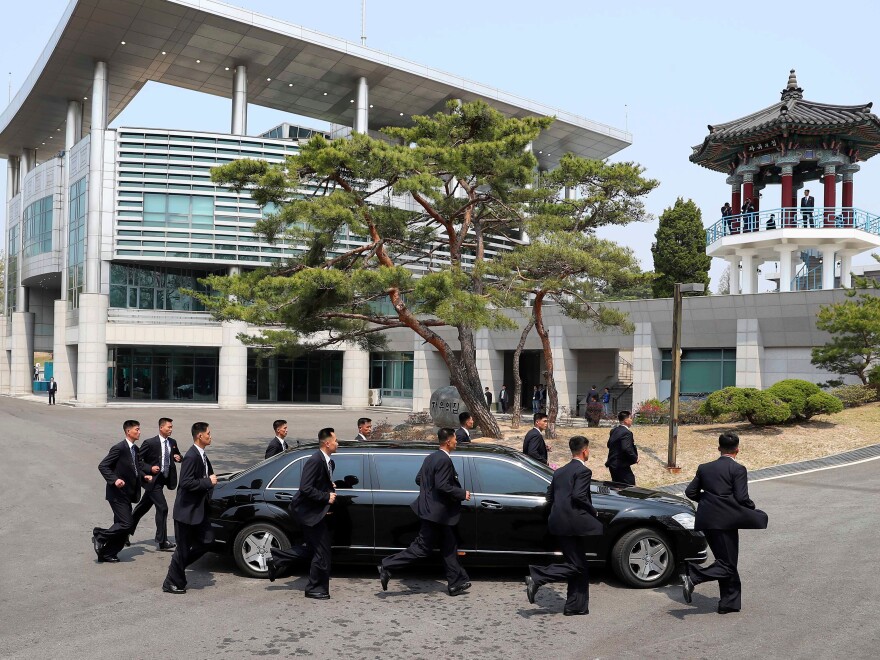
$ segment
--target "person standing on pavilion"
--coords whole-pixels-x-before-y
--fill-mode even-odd
[[[732,233],[732,215],[733,213],[732,208],[729,202],[725,202],[725,204],[721,208],[721,215],[724,222],[725,230],[728,235]]]
[[[813,212],[814,210],[815,202],[814,198],[810,193],[810,189],[805,189],[800,203],[804,227],[814,227],[815,225]]]

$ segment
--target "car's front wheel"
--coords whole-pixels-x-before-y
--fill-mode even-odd
[[[672,549],[666,537],[654,529],[644,528],[636,528],[622,535],[613,546],[610,561],[615,574],[628,586],[636,588],[651,588],[665,583],[674,571],[675,565]]]
[[[248,576],[258,578],[268,578],[268,560],[271,556],[272,550],[287,550],[290,546],[290,542],[286,534],[276,526],[268,523],[259,522],[247,526],[238,533],[234,542],[233,552],[235,561],[239,568]]]

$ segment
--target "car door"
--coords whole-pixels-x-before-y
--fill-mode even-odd
[[[370,487],[370,478],[367,469],[367,454],[360,453],[336,452],[332,457],[334,464],[333,478],[337,496],[329,514],[332,518],[331,525],[333,532],[332,547],[351,549],[354,553],[365,552],[371,554],[375,545],[372,512],[373,497]]]

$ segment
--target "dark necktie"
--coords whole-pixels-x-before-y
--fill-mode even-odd
[[[329,459],[329,468],[331,477],[332,479],[333,472],[335,469],[335,463],[333,459]]]
[[[286,441],[282,439],[281,442],[282,450],[285,451],[289,448],[288,447]]]
[[[207,456],[203,451],[202,455],[204,468],[205,470],[205,476],[208,477],[209,475]]]
[[[131,448],[131,453],[133,466],[135,474],[137,474],[138,470],[138,466],[136,450],[134,445],[131,445],[130,450]]]
[[[162,439],[163,446],[162,459],[162,474],[167,477],[168,470],[169,464],[169,445],[167,439]]]

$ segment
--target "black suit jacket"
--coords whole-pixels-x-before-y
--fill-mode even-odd
[[[57,382],[50,382],[48,392],[52,394],[58,393],[57,392]]]
[[[264,458],[267,459],[278,454],[282,453],[284,450],[281,443],[277,437],[274,437],[269,443],[265,452]],[[288,442],[288,447],[290,446]]]
[[[327,513],[330,507],[329,496],[331,492],[335,492],[335,487],[332,481],[328,465],[323,452],[319,449],[305,461],[299,488],[291,503],[291,511],[301,524],[309,527],[317,525]]]
[[[196,445],[192,445],[184,456],[181,465],[178,493],[175,500],[173,515],[173,520],[186,524],[196,526],[208,523],[208,503],[214,487],[209,478],[214,472],[210,461],[207,457],[207,473],[199,451]]]
[[[140,457],[138,447],[134,446],[137,464],[133,462],[127,441],[124,440],[112,446],[106,457],[100,463],[98,468],[106,482],[105,499],[109,501],[119,500],[135,503],[140,499],[144,475],[150,474],[150,469],[144,463]],[[115,483],[116,479],[122,479],[126,484],[121,488],[116,488]]]
[[[695,523],[695,530],[766,529],[769,517],[763,511],[757,510],[748,493],[746,468],[729,457],[721,456],[718,460],[698,466],[696,475],[685,491],[686,496],[690,499],[699,502]]]
[[[638,460],[638,452],[634,442],[633,434],[629,428],[622,424],[611,430],[607,444],[608,448],[608,456],[605,466],[611,468],[627,467],[635,464]]]
[[[800,205],[802,209],[814,209],[814,199],[813,195],[808,197],[802,197]]]
[[[506,389],[504,389],[499,391],[499,401],[501,402],[505,402],[505,404],[508,400],[508,393]]]
[[[437,450],[426,457],[415,481],[420,488],[418,497],[410,506],[419,518],[443,525],[452,526],[457,524],[460,517],[461,503],[466,497],[466,491],[461,485],[450,456],[441,450]]]
[[[177,466],[174,457],[182,457],[176,441],[169,436],[168,440],[169,448],[169,464],[168,477],[163,482],[159,479],[161,472],[155,474],[152,482],[144,486],[144,491],[150,491],[165,485],[170,490],[174,490],[178,482]],[[140,450],[141,458],[148,468],[156,465],[161,468],[162,456],[162,449],[160,437],[158,435],[143,441]]]
[[[455,432],[455,436],[458,443],[470,443],[471,439],[467,431],[463,427],[459,427]]]
[[[488,392],[484,392],[484,396],[488,405],[491,406],[493,400],[493,396],[492,393],[487,391]]]
[[[523,444],[523,453],[545,464],[548,464],[548,452],[544,438],[541,432],[534,426],[525,436]]]
[[[556,470],[547,492],[547,501],[551,508],[548,520],[548,531],[555,536],[579,536],[602,535],[603,527],[592,504],[590,489],[592,473],[585,465],[578,460],[573,459],[570,463]]]

